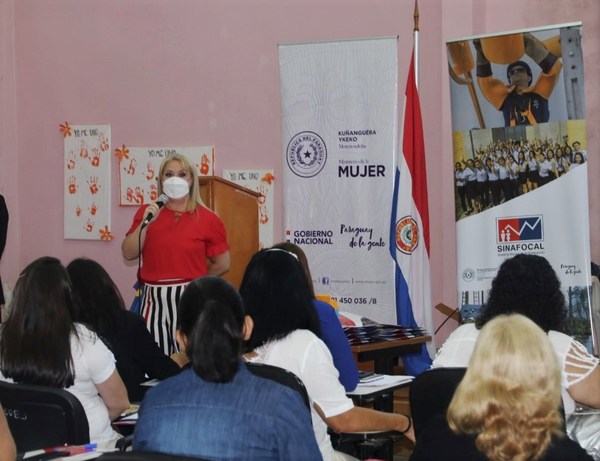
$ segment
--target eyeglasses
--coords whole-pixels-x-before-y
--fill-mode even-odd
[[[514,75],[518,73],[526,73],[526,69],[518,66],[513,68],[508,72],[509,77]]]

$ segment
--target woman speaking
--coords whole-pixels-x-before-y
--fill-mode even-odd
[[[199,193],[199,185],[196,171],[187,158],[178,153],[165,158],[160,166],[158,187],[159,199],[154,203],[141,206],[136,213],[131,227],[122,243],[122,252],[125,259],[132,260],[141,256],[141,265],[138,277],[142,285],[141,312],[147,327],[165,354],[170,355],[178,350],[175,335],[177,320],[177,302],[183,289],[192,280],[203,275],[221,275],[230,269],[230,257],[225,228],[219,217],[203,205]]]

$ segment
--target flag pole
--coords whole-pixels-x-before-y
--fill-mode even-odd
[[[414,63],[415,85],[418,90],[419,84],[419,30],[419,19],[418,0],[415,0],[414,13],[413,17],[414,21],[413,35],[414,43]]]

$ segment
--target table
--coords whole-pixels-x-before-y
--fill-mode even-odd
[[[385,375],[380,384],[377,380],[369,383],[360,383],[355,390],[347,393],[347,396],[353,399],[358,406],[373,403],[374,409],[391,413],[393,412],[393,392],[398,389],[409,386],[414,377],[410,376],[391,375]]]
[[[373,361],[375,373],[392,375],[394,372],[394,363],[396,358],[403,354],[420,352],[423,343],[431,341],[431,336],[417,336],[413,338],[384,341],[355,345],[351,346],[351,350],[357,363],[364,362]]]

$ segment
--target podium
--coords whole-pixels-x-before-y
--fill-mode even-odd
[[[219,177],[213,176],[199,176],[200,195],[205,205],[219,216],[223,222],[227,233],[227,240],[230,248],[231,262],[230,270],[222,276],[239,289],[244,272],[250,259],[259,249],[258,210],[258,201],[259,193]]]

